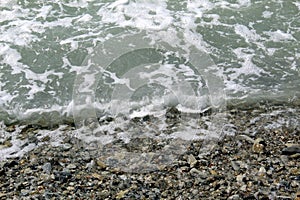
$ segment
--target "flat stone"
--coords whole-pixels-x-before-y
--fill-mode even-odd
[[[76,189],[72,186],[68,186],[67,189],[67,190],[72,191]]]
[[[99,169],[105,169],[106,168],[106,164],[100,160],[98,160],[96,161],[97,165],[101,168]]]
[[[7,194],[5,193],[0,192],[0,198],[6,197]]]
[[[240,196],[236,194],[237,195],[233,195],[228,198],[228,200],[241,200],[243,198],[240,198]]]
[[[195,168],[192,168],[190,171],[190,172],[192,175],[196,175],[199,176],[199,177],[204,179],[208,177],[208,174],[204,172],[200,171]]]
[[[194,167],[197,163],[197,161],[195,157],[194,157],[192,154],[188,156],[188,162],[190,165],[190,167]]]
[[[293,144],[295,145],[291,145],[286,148],[283,149],[282,152],[283,155],[291,155],[300,153],[300,145],[298,144]]]
[[[78,167],[74,164],[69,164],[69,166],[68,164],[66,168],[69,169],[76,169]]]
[[[5,131],[10,132],[14,132],[16,129],[15,125],[12,125],[7,127],[6,126]]]

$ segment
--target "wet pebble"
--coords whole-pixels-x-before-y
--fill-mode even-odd
[[[298,158],[292,157],[298,154],[298,150],[293,145],[299,141],[299,136],[290,134],[282,128],[264,129],[264,125],[270,123],[270,118],[263,118],[259,120],[252,120],[256,123],[249,123],[250,118],[259,117],[255,112],[240,113],[236,111],[230,123],[234,123],[235,131],[236,136],[230,135],[216,142],[207,142],[213,148],[206,148],[206,153],[201,153],[202,141],[193,141],[187,152],[175,159],[173,164],[161,167],[157,170],[142,173],[124,172],[117,164],[110,166],[105,156],[101,154],[94,154],[94,151],[74,145],[76,140],[68,136],[70,132],[66,132],[65,144],[55,147],[46,142],[22,157],[11,158],[7,160],[0,161],[0,198],[5,199],[125,199],[239,199],[287,199],[298,200],[297,194],[299,190],[300,176]],[[136,147],[142,150],[148,150],[154,147],[155,141],[139,139],[129,147]],[[37,129],[29,126],[23,130],[21,135],[28,137],[33,137]],[[169,110],[168,117],[172,123],[178,121],[176,110]],[[151,122],[151,118],[135,122],[141,124]],[[134,166],[143,165],[143,161],[138,160]],[[160,145],[168,144],[164,140]],[[285,142],[289,144],[285,148]],[[277,120],[272,118],[272,122]]]
[[[42,166],[42,168],[44,172],[44,173],[49,174],[51,173],[52,166],[51,163],[48,162],[46,163]]]
[[[291,145],[283,149],[282,152],[283,155],[287,155],[300,154],[300,145],[298,144],[294,144],[292,145]]]

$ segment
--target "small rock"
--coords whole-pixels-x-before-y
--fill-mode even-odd
[[[100,174],[94,173],[92,175],[93,178],[99,179],[97,180],[102,180],[103,178]]]
[[[236,179],[238,183],[242,183],[245,177],[243,174],[238,174],[240,175],[237,175]]]
[[[296,188],[300,186],[300,185],[297,181],[293,180],[290,185],[292,186],[290,187]]]
[[[50,136],[46,135],[48,136],[43,137],[41,140],[42,142],[46,142],[50,140],[51,139]]]
[[[168,195],[168,191],[163,191],[161,195],[163,196],[161,197],[167,197]]]
[[[294,144],[289,146],[288,147],[283,149],[282,152],[283,155],[291,155],[300,153],[300,145],[298,144]]]
[[[241,200],[240,196],[236,194],[237,195],[233,195],[228,198],[228,200]]]
[[[62,145],[63,150],[68,150],[72,148],[72,145],[68,143],[66,143]]]
[[[23,174],[31,174],[32,173],[32,169],[30,167],[26,167],[28,168],[25,168],[23,172],[25,173]]]
[[[234,161],[231,161],[231,165],[234,170],[236,171],[240,170],[240,166],[239,166],[238,162]]]
[[[42,168],[44,172],[44,173],[49,174],[51,173],[51,169],[52,169],[51,163],[48,162],[46,163],[42,166]]]
[[[10,132],[14,132],[16,130],[15,125],[12,125],[7,127],[6,126],[5,131]]]
[[[74,164],[69,164],[69,166],[68,164],[66,168],[69,169],[76,169],[76,165]]]
[[[195,195],[197,195],[199,192],[199,190],[195,189],[193,191],[192,189],[192,194]]]
[[[12,145],[11,141],[8,140],[4,142],[4,145],[7,147],[11,147]]]
[[[12,143],[11,142],[7,140],[8,141],[6,141],[2,144],[0,144],[0,150],[3,149],[8,148],[12,146]]]
[[[255,140],[254,140],[247,135],[238,135],[237,134],[236,139],[240,140],[244,140],[250,142],[251,143],[255,143]]]
[[[296,159],[300,158],[300,153],[295,153],[297,154],[293,154],[289,157]]]
[[[265,143],[263,139],[261,138],[257,138],[254,142],[254,143],[252,147],[252,151],[255,153],[263,153],[263,152],[265,148]]]
[[[72,191],[76,189],[72,186],[68,186],[67,189],[67,190]]]
[[[266,175],[266,170],[263,166],[261,167],[260,168],[258,172],[258,176],[262,177]]]
[[[95,166],[95,161],[93,160],[90,161],[92,162],[87,163],[86,166],[87,169],[90,170]]]
[[[0,192],[0,198],[6,197],[6,193],[4,193]]]
[[[294,175],[300,175],[300,168],[294,167],[290,169],[289,172]]]
[[[240,187],[240,191],[244,191],[243,192],[247,191],[247,185],[243,185]]]
[[[62,182],[65,182],[72,177],[71,173],[67,171],[64,171],[56,173],[55,179]]]
[[[29,194],[29,190],[23,189],[22,188],[21,193],[24,197],[25,196]]]
[[[125,197],[123,196],[127,195],[125,194],[129,192],[128,188],[127,190],[123,190],[117,193],[116,195],[116,199],[121,199]]]
[[[106,164],[100,160],[98,160],[96,161],[97,165],[101,168],[99,169],[105,169],[106,168]]]
[[[197,163],[197,161],[195,157],[191,154],[191,155],[188,156],[188,163],[189,163],[191,168],[193,168]]]
[[[213,176],[217,175],[217,172],[215,170],[210,170],[211,175],[215,175]]]
[[[295,196],[295,200],[300,200],[300,191],[296,193]]]
[[[191,175],[198,176],[199,176],[199,177],[204,179],[208,177],[207,173],[203,172],[200,171],[194,168],[193,167],[190,171]]]

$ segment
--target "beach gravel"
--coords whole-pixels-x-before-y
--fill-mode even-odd
[[[28,128],[19,134],[23,137],[31,137],[31,141],[43,144],[21,156],[7,159],[0,161],[0,199],[179,199],[229,199],[233,200],[246,199],[285,199],[298,200],[300,196],[300,158],[299,154],[300,136],[299,110],[290,111],[286,109],[277,108],[273,110],[252,110],[240,111],[236,110],[228,111],[228,121],[232,134],[223,137],[217,142],[211,151],[205,154],[201,153],[202,141],[194,141],[189,144],[187,151],[170,165],[164,166],[159,170],[151,171],[143,173],[125,172],[115,167],[111,167],[98,157],[94,157],[87,149],[81,148],[76,145],[76,139],[70,137],[68,133],[72,127],[66,129],[63,141],[64,145],[53,145],[51,137],[41,141],[35,135],[39,132],[38,128]],[[2,144],[3,148],[9,143],[6,139]],[[16,126],[7,128],[10,133]],[[151,143],[146,141],[143,145]]]

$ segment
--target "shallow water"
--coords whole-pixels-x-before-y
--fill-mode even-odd
[[[218,0],[184,1],[168,1],[150,0],[136,1],[130,0],[108,1],[81,0],[59,1],[45,1],[3,0],[0,7],[0,119],[8,123],[18,120],[40,124],[55,124],[72,120],[73,108],[75,104],[75,116],[78,109],[92,107],[92,113],[88,112],[83,116],[96,115],[100,117],[110,112],[117,114],[124,106],[127,110],[128,105],[119,105],[120,100],[133,98],[126,96],[126,80],[135,86],[130,93],[138,102],[135,112],[126,110],[127,113],[141,115],[176,105],[189,112],[201,112],[215,104],[223,109],[225,104],[249,107],[259,104],[272,103],[293,105],[299,104],[300,24],[300,3],[295,0],[282,1]],[[212,65],[206,65],[202,54],[197,62],[204,65],[191,67],[198,56],[193,57],[191,47],[211,58]],[[123,51],[128,54],[120,56],[118,50],[126,46],[131,48]],[[138,50],[136,54],[129,55],[140,45],[149,51]],[[86,95],[80,86],[91,85]],[[145,72],[152,75],[135,77],[136,74]],[[128,42],[127,36],[133,36],[137,39]],[[116,100],[117,107],[111,104],[111,100]],[[187,99],[198,104],[189,104]],[[85,75],[92,75],[82,80]],[[175,85],[179,87],[169,89]],[[102,53],[111,51],[111,54]],[[143,83],[147,86],[143,89]]]

